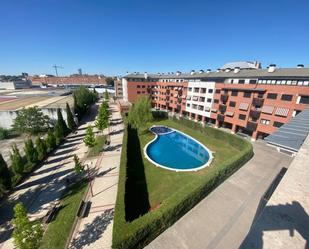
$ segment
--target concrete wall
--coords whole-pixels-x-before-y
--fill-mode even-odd
[[[13,128],[10,126],[12,126],[17,115],[17,111],[0,111],[0,127],[8,129]],[[52,122],[56,122],[57,118],[57,109],[53,108],[44,108],[40,110],[44,113],[43,114],[48,116],[52,121]],[[64,120],[67,121],[67,117],[66,110],[65,108],[61,108],[61,110]]]

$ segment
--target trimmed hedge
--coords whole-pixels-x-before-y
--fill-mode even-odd
[[[125,191],[127,159],[128,134],[128,130],[126,127],[124,134],[119,176],[119,180],[117,198],[114,221],[113,234],[113,248],[121,248],[125,249],[132,248],[142,248],[146,245],[175,222],[227,178],[231,175],[253,156],[253,149],[251,144],[247,141],[235,135],[229,134],[223,131],[209,127],[203,127],[199,124],[186,119],[182,119],[178,120],[173,118],[174,122],[184,125],[216,139],[225,142],[234,147],[239,149],[239,153],[220,164],[215,167],[209,167],[209,171],[204,178],[198,181],[189,182],[168,198],[164,200],[159,208],[152,211],[135,220],[130,223],[130,229],[123,229],[126,225],[125,214]]]

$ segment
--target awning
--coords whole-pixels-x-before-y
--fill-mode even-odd
[[[197,101],[198,99],[197,95],[196,97],[195,95],[192,99],[193,101]]]
[[[273,113],[274,107],[272,106],[265,106],[267,105],[263,106],[261,111],[262,113],[271,114]]]
[[[249,104],[247,103],[240,103],[239,108],[241,110],[247,111],[248,110]]]
[[[191,96],[187,96],[186,100],[187,98],[187,100],[191,100]]]
[[[290,109],[286,108],[277,107],[275,113],[275,115],[279,116],[286,117],[288,116],[289,110]]]
[[[217,112],[217,109],[212,108],[211,111],[213,112]]]
[[[233,117],[234,113],[233,111],[227,111],[225,114],[226,116]]]

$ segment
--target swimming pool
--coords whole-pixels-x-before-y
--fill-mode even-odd
[[[147,159],[157,166],[167,169],[177,171],[196,171],[208,166],[212,159],[212,155],[210,151],[202,144],[193,138],[177,130],[164,126],[154,126],[149,129],[157,136],[153,140],[146,145],[144,149],[144,153]]]

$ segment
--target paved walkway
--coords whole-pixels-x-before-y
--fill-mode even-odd
[[[278,153],[274,148],[267,146],[263,141],[258,141],[254,143],[254,157],[245,165],[223,183],[172,226],[164,232],[146,247],[148,249],[173,249],[177,248],[182,249],[231,249],[239,247],[246,235],[256,214],[260,200],[263,195],[268,188],[275,177],[283,167],[288,167],[292,159],[285,155]]]
[[[309,136],[308,136],[290,166],[287,172],[268,202],[261,215],[253,226],[250,232],[240,248],[245,249],[258,249],[262,248],[273,249],[280,249],[284,248],[289,249],[309,249],[309,169],[308,165],[309,153]]]
[[[110,120],[111,126],[110,135],[111,143],[104,151],[101,156],[94,165],[96,168],[96,175],[92,183],[93,197],[90,190],[87,195],[87,200],[91,201],[91,207],[88,216],[80,220],[76,226],[69,248],[75,249],[84,248],[98,248],[102,249],[107,248],[111,248],[112,244],[112,234],[114,211],[115,204],[117,195],[118,177],[120,161],[121,149],[123,134],[123,125],[121,116],[115,104],[111,104],[110,107],[112,111],[112,116]]]
[[[83,124],[79,127],[76,133],[69,135],[64,143],[50,156],[49,156],[44,165],[31,174],[27,180],[15,188],[13,193],[9,197],[7,201],[1,204],[0,209],[0,249],[7,249],[14,248],[13,241],[11,237],[12,229],[11,221],[13,217],[13,207],[18,202],[23,202],[28,211],[30,218],[40,218],[46,215],[47,211],[56,203],[58,202],[65,188],[66,178],[71,176],[74,172],[74,164],[72,161],[73,154],[77,154],[81,159],[86,154],[87,148],[83,142],[85,131],[89,123],[92,123],[97,113],[97,105],[95,105],[87,117],[83,120]]]

